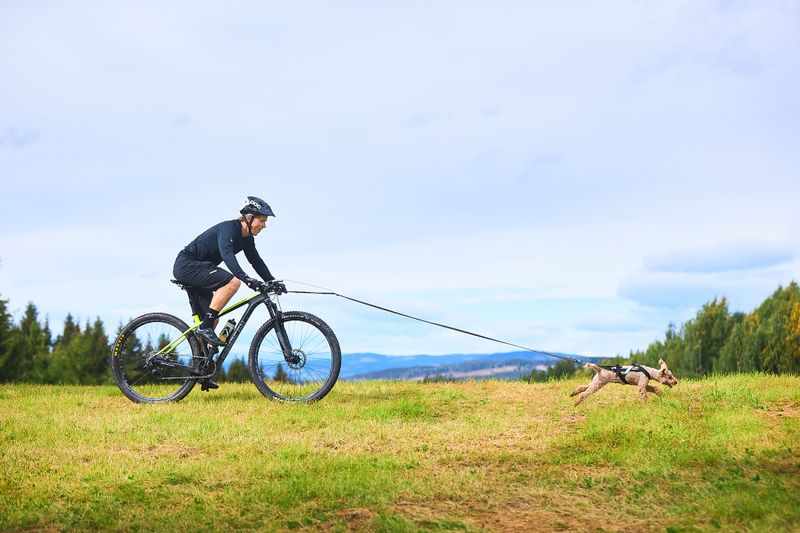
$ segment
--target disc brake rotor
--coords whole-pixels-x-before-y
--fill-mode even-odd
[[[304,367],[306,363],[307,358],[303,350],[299,349],[293,349],[291,357],[287,359],[287,363],[290,369],[298,370]]]

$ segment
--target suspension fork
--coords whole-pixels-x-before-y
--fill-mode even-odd
[[[287,362],[291,362],[294,357],[293,350],[288,336],[285,329],[283,321],[283,312],[270,300],[266,300],[266,304],[273,319],[275,330],[284,358]]]

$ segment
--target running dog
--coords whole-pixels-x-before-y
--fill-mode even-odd
[[[638,393],[642,400],[647,400],[647,392],[660,394],[660,389],[647,383],[651,380],[656,380],[670,388],[677,384],[677,380],[667,366],[665,361],[658,359],[659,369],[636,364],[625,366],[601,366],[591,363],[585,365],[596,372],[590,383],[577,387],[570,396],[580,395],[575,403],[576,406],[592,394],[596,392],[608,383],[618,383],[638,386]]]

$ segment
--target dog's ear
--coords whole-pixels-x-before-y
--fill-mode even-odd
[[[666,363],[663,359],[659,359],[658,364],[660,365],[661,369],[665,369],[667,368],[667,364]]]

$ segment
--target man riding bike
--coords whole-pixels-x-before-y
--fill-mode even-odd
[[[218,223],[199,235],[178,254],[174,264],[173,273],[176,281],[185,286],[192,296],[197,307],[192,311],[203,320],[195,333],[210,345],[221,346],[226,344],[215,333],[219,313],[238,290],[242,282],[253,290],[261,291],[267,288],[285,293],[285,286],[274,278],[256,250],[253,238],[265,228],[269,216],[275,217],[274,212],[266,202],[255,196],[247,196],[241,208],[239,218]],[[235,254],[243,250],[250,263],[265,283],[248,276],[236,261]],[[223,261],[231,272],[217,266]]]

